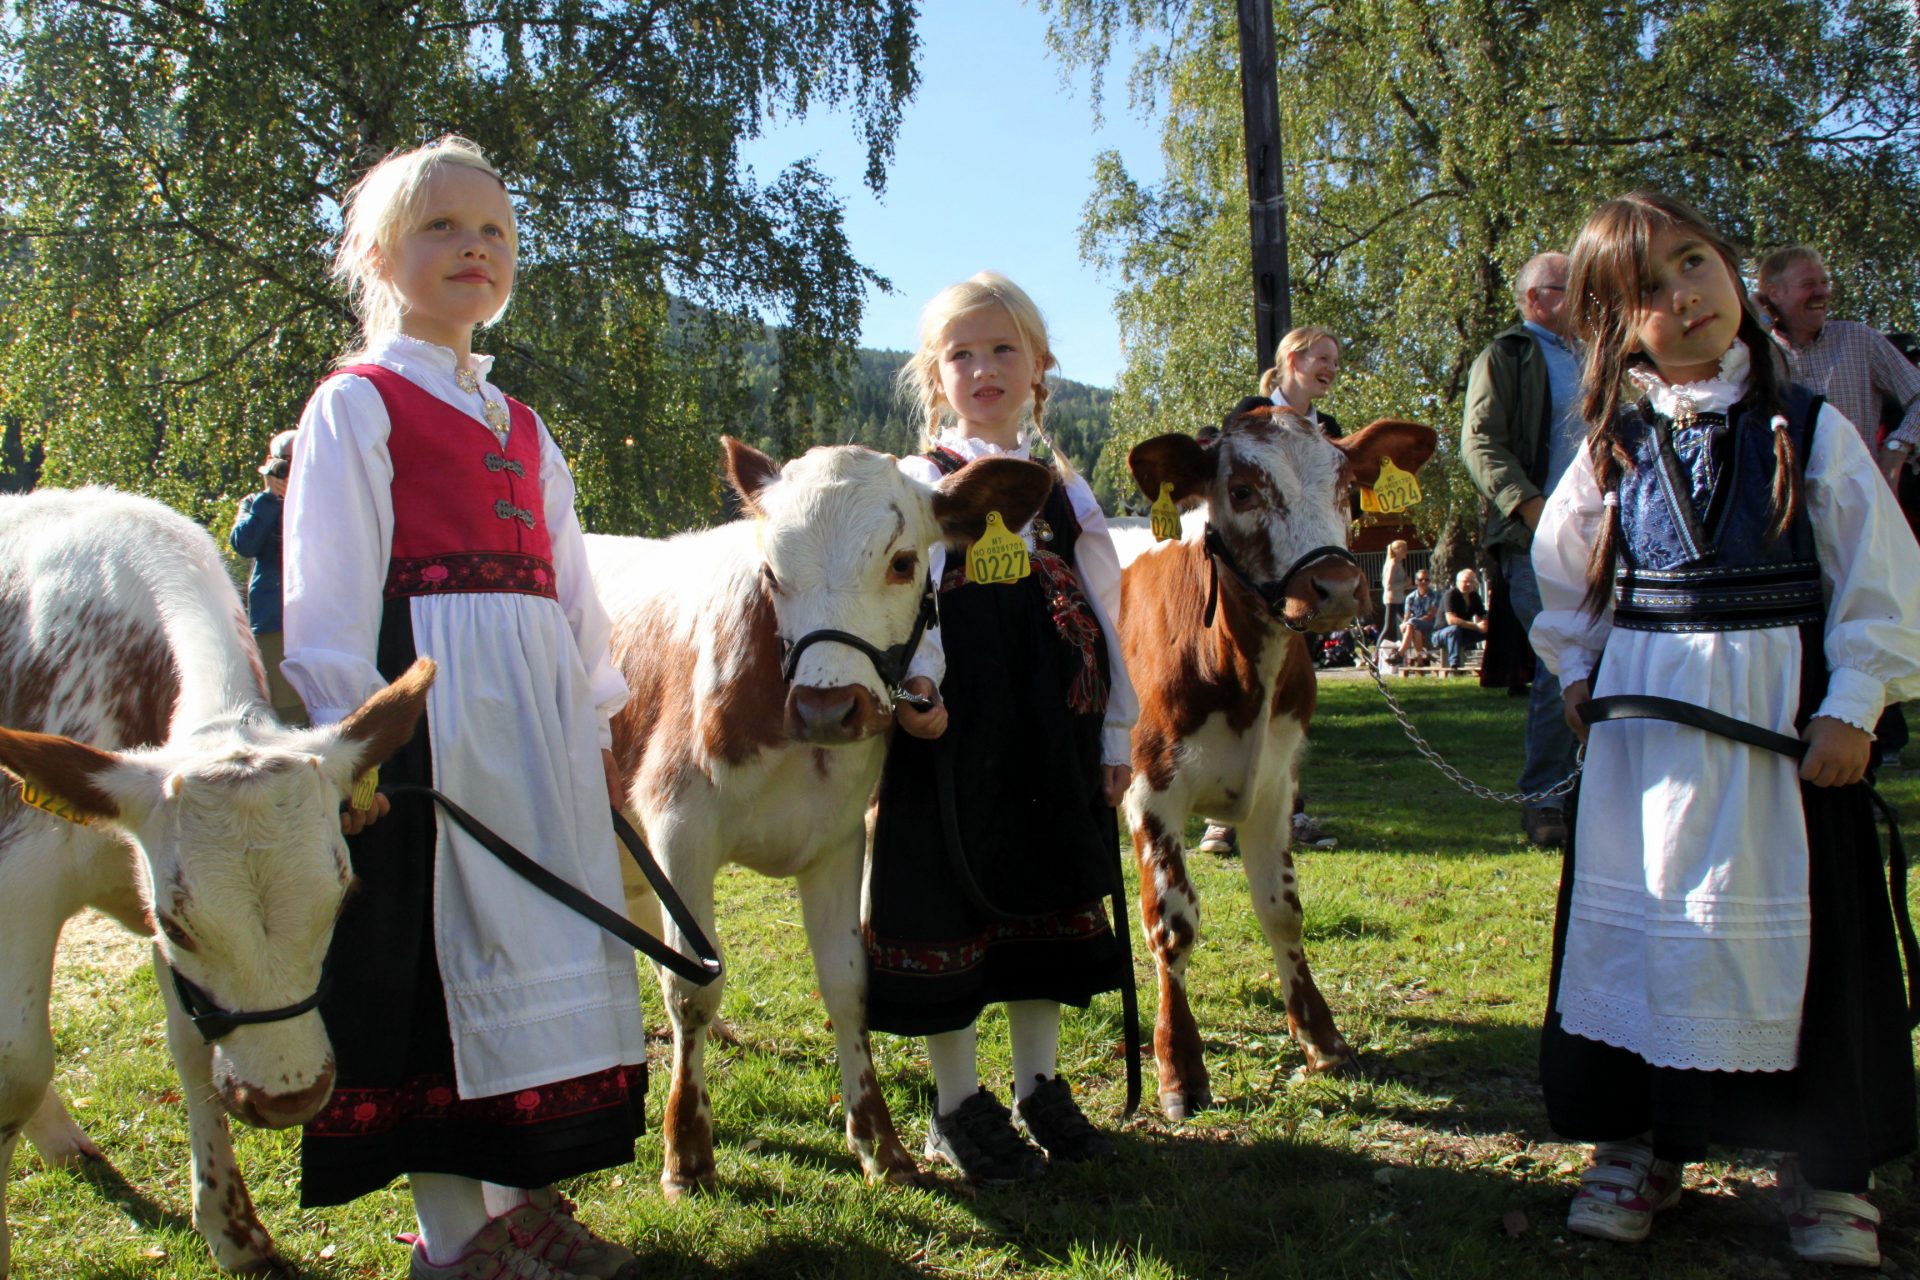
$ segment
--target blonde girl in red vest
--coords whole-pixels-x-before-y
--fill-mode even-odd
[[[349,193],[336,269],[362,322],[365,340],[315,392],[301,419],[286,512],[286,674],[320,725],[337,719],[423,654],[440,665],[416,738],[383,769],[383,781],[429,783],[554,872],[607,904],[622,902],[608,807],[614,788],[609,722],[629,694],[609,655],[610,625],[587,575],[570,471],[537,414],[489,383],[492,357],[472,352],[473,331],[503,313],[513,287],[518,241],[506,185],[471,141],[452,136],[381,161]],[[552,1185],[557,1179],[629,1162],[643,1122],[644,1058],[635,964],[627,948],[528,886],[418,796],[393,804],[343,819],[358,889],[342,914],[329,960],[333,993],[321,1007],[337,1057],[336,1090],[302,1137],[302,1200],[307,1206],[343,1203],[407,1176],[421,1227],[410,1258],[412,1280],[499,1276],[527,1280],[630,1274],[633,1254],[590,1234]]]

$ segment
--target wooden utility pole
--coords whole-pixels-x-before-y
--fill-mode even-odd
[[[1256,374],[1263,372],[1271,362],[1279,340],[1292,326],[1281,140],[1277,98],[1277,66],[1271,0],[1238,0],[1245,144],[1256,312]]]

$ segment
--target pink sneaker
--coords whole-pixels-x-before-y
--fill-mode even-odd
[[[556,1268],[587,1280],[631,1280],[639,1274],[635,1255],[630,1249],[597,1236],[574,1217],[575,1204],[556,1191],[534,1193],[532,1200],[494,1220],[506,1223],[513,1241],[523,1251]]]
[[[1638,1141],[1596,1143],[1591,1166],[1581,1175],[1581,1185],[1568,1212],[1568,1229],[1588,1236],[1636,1244],[1648,1237],[1654,1215],[1677,1202],[1681,1189],[1680,1169],[1672,1162],[1655,1158],[1649,1145]]]
[[[1792,1247],[1802,1260],[1831,1265],[1877,1268],[1882,1260],[1876,1232],[1882,1216],[1865,1198],[1848,1192],[1816,1190],[1801,1177],[1796,1161],[1782,1161],[1778,1184],[1784,1204]]]

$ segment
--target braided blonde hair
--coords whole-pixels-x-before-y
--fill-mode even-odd
[[[1032,432],[1050,453],[1057,468],[1067,477],[1075,474],[1070,458],[1047,437],[1043,425],[1046,401],[1050,393],[1048,374],[1058,370],[1058,360],[1051,350],[1044,318],[1028,294],[1008,278],[996,272],[982,272],[940,291],[923,308],[919,322],[919,346],[895,378],[898,393],[921,417],[921,447],[934,448],[941,430],[957,415],[940,390],[939,351],[948,329],[961,318],[996,306],[1006,313],[1023,345],[1033,355],[1036,371],[1029,408]]]

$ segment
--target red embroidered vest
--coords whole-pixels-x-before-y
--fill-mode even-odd
[[[539,432],[531,409],[508,396],[510,431],[504,447],[489,427],[441,400],[396,372],[373,364],[349,366],[339,371],[368,379],[379,392],[391,421],[387,447],[393,464],[393,532],[385,599],[460,592],[511,592],[556,598],[550,541],[539,482]]]

